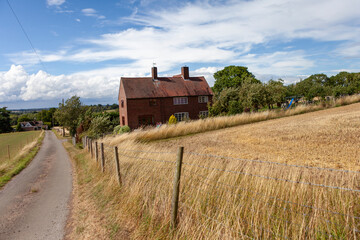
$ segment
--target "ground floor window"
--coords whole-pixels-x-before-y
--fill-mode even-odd
[[[175,113],[174,115],[179,123],[180,120],[181,121],[188,119],[189,119],[189,113],[187,112],[178,112],[180,113]]]
[[[199,114],[200,117],[203,118],[208,117],[208,111],[200,111]]]
[[[126,117],[122,116],[122,125],[125,125],[125,118]]]
[[[149,125],[153,125],[154,123],[154,116],[152,115],[142,115],[138,117],[139,126]]]

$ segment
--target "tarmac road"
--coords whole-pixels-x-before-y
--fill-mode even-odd
[[[0,240],[14,239],[19,240],[27,239],[32,240],[39,240],[43,239],[50,240],[54,239],[58,240],[64,238],[66,222],[70,209],[70,200],[72,189],[72,169],[70,160],[66,151],[62,145],[61,141],[57,139],[54,133],[50,131],[46,131],[43,143],[37,155],[28,166],[28,167],[10,181],[0,192]]]

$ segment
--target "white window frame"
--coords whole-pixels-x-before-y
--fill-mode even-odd
[[[208,111],[200,111],[199,114],[200,116],[204,117],[208,117]]]
[[[183,121],[185,119],[189,119],[189,112],[177,112],[179,113],[174,113],[174,115],[176,118],[178,122]]]
[[[176,105],[183,105],[188,104],[188,97],[174,97],[173,100],[173,104]]]
[[[198,103],[207,103],[208,101],[208,96],[198,96]]]

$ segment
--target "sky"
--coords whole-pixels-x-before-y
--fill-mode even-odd
[[[294,83],[312,74],[324,73],[331,77],[341,71],[360,72],[360,0],[193,0],[189,1],[161,0],[85,0],[0,0],[0,108],[5,106],[11,109],[56,107],[61,100],[75,95],[79,96],[84,104],[108,104],[117,103],[119,84],[121,77],[149,76],[154,63],[158,70],[159,76],[171,76],[179,73],[182,66],[189,66],[191,76],[205,76],[210,86],[214,84],[213,73],[230,65],[246,66],[260,81],[282,78],[286,84]]]

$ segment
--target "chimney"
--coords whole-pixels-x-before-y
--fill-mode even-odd
[[[184,80],[189,80],[189,67],[185,66],[184,65],[181,69],[181,74]]]
[[[153,80],[156,80],[158,77],[157,71],[157,67],[152,67],[152,76]]]

